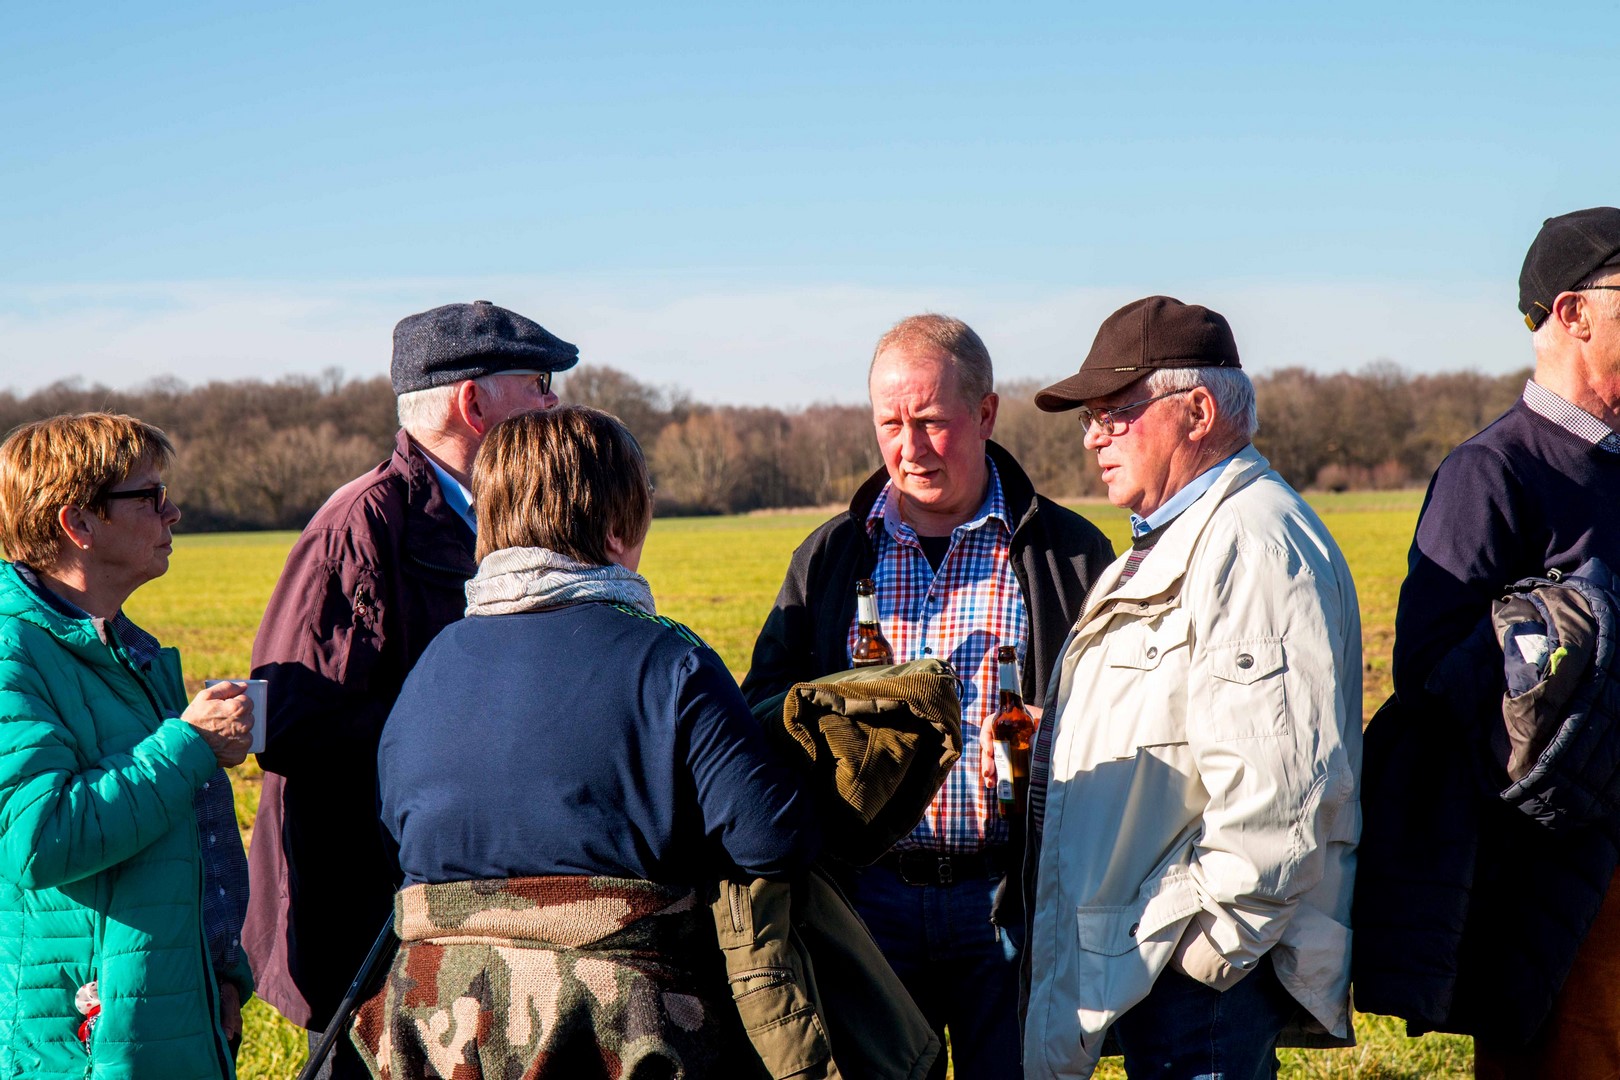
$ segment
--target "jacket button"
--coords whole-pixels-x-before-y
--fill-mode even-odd
[[[1128,935],[1133,938],[1136,937],[1140,927],[1140,922],[1132,924],[1128,931]]]
[[[1239,655],[1236,659],[1236,665],[1241,669],[1248,669],[1252,667],[1254,663],[1252,655],[1245,653]]]
[[[1149,646],[1146,651],[1146,655],[1148,659],[1154,659],[1158,654],[1157,646]]]

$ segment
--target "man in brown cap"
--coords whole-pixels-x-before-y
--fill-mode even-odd
[[[1059,656],[1033,758],[1027,864],[1036,866],[1024,1063],[1026,1078],[1090,1076],[1111,1028],[1131,1076],[1273,1078],[1278,1038],[1295,1021],[1324,1038],[1349,1037],[1349,920],[1360,750],[1361,656],[1358,605],[1347,565],[1323,523],[1249,443],[1256,426],[1254,395],[1225,318],[1205,308],[1158,295],[1129,304],[1105,320],[1079,373],[1036,394],[1046,411],[1076,410],[1114,504],[1131,510],[1134,548],[1102,573]]]
[[[1494,1077],[1620,1076],[1620,890],[1612,887],[1620,861],[1620,822],[1610,817],[1548,827],[1498,797],[1512,782],[1491,747],[1503,736],[1504,656],[1490,622],[1492,602],[1519,579],[1569,573],[1594,557],[1620,570],[1620,208],[1598,206],[1547,219],[1526,254],[1520,277],[1519,309],[1531,331],[1536,363],[1520,401],[1444,459],[1431,482],[1415,534],[1397,610],[1393,670],[1396,694],[1368,727],[1367,846],[1357,893],[1356,993],[1359,1006],[1407,1018],[1412,1031],[1443,1030],[1476,1035],[1476,1075]]]

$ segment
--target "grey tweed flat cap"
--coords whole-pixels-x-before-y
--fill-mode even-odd
[[[556,337],[533,321],[483,299],[472,303],[447,304],[403,319],[395,326],[391,378],[396,395],[446,385],[464,380],[506,372],[554,372],[569,369],[578,362],[578,347]]]

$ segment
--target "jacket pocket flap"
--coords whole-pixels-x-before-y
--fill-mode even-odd
[[[1208,653],[1211,673],[1214,677],[1237,684],[1246,685],[1284,670],[1286,666],[1284,648],[1281,639],[1257,639],[1249,641],[1210,646]]]
[[[1132,905],[1121,907],[1083,907],[1075,910],[1079,946],[1087,951],[1110,956],[1122,955],[1135,949],[1142,943],[1183,920],[1200,908],[1196,895],[1182,878],[1161,882],[1157,891]]]
[[[1187,643],[1190,632],[1190,618],[1184,610],[1177,608],[1166,612],[1154,621],[1126,623],[1109,632],[1106,649],[1107,666],[1151,670],[1157,668],[1170,651]]]

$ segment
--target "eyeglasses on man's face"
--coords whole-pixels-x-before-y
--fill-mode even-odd
[[[1168,397],[1188,392],[1191,388],[1175,390],[1119,406],[1101,408],[1095,410],[1082,406],[1075,411],[1084,431],[1088,429],[1094,424],[1098,425],[1099,430],[1112,437],[1123,435],[1128,429],[1132,419],[1126,414]]]
[[[166,484],[159,483],[148,487],[126,490],[117,490],[102,492],[98,499],[108,501],[128,499],[143,499],[149,501],[154,512],[160,513],[167,503]]]

